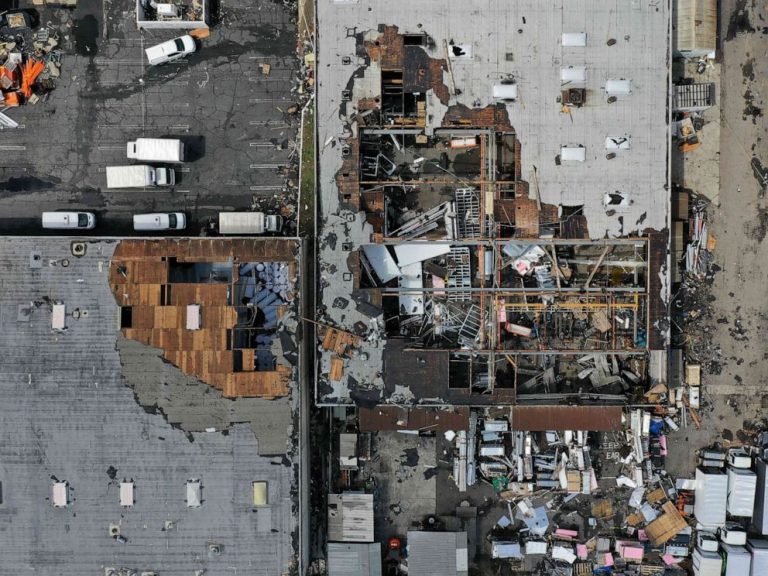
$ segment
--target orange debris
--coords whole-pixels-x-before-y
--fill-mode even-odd
[[[45,64],[43,61],[33,60],[29,60],[22,66],[22,86],[21,91],[25,98],[29,98],[32,94],[32,87],[35,81],[45,68]]]

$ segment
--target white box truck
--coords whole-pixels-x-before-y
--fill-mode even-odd
[[[150,162],[179,163],[183,163],[185,158],[185,147],[183,141],[176,139],[148,138],[136,138],[138,139],[127,143],[127,158]]]
[[[253,235],[264,234],[265,232],[276,233],[282,229],[283,223],[282,217],[278,215],[266,215],[262,212],[221,212],[219,215],[219,234],[246,234]]]
[[[697,467],[695,478],[695,490],[694,515],[699,523],[706,529],[715,529],[721,527],[725,524],[728,492],[728,476],[720,469],[709,467]]]
[[[172,168],[158,167],[157,168],[147,165],[134,165],[132,166],[109,166],[106,168],[107,188],[133,188],[156,187],[166,187],[175,185],[175,173]]]
[[[728,485],[727,511],[731,516],[752,517],[753,513],[757,484],[757,476],[752,470],[728,467],[727,471]]]

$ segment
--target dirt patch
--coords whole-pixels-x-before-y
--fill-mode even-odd
[[[744,79],[751,82],[755,80],[754,65],[754,59],[750,57],[745,63],[741,65],[742,73]]]
[[[731,41],[739,34],[754,33],[755,29],[752,25],[749,10],[746,8],[747,0],[740,0],[737,4],[735,9],[730,18],[728,24],[726,36],[726,41]]]
[[[756,220],[745,224],[745,233],[752,238],[759,242],[763,241],[768,233],[768,209],[764,208],[759,208]]]

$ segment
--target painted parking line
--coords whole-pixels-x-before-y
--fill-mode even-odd
[[[22,151],[27,149],[26,145],[0,145],[0,150],[13,151]]]
[[[293,100],[286,98],[250,98],[248,103],[267,103],[288,102],[293,102]]]
[[[254,186],[249,186],[249,191],[282,191],[284,186],[280,186],[272,185],[274,186],[266,185],[258,185]]]
[[[289,127],[290,125],[284,121],[278,120],[253,120],[249,121],[249,125],[256,126],[270,126]]]
[[[116,150],[120,150],[125,151],[126,148],[125,145],[119,146],[115,146],[104,145],[96,147],[98,150],[103,151]]]
[[[268,163],[266,164],[250,164],[250,169],[277,169],[289,166],[288,164],[280,164],[276,163],[272,164]]]
[[[145,129],[158,130],[173,130],[188,131],[191,127],[185,124],[164,126],[150,125],[139,125],[117,124],[100,124],[96,126],[101,129],[140,129],[147,130]]]

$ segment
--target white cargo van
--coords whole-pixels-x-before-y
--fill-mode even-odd
[[[151,214],[138,214],[133,216],[134,230],[140,231],[183,230],[186,225],[185,213],[153,213]]]
[[[172,168],[158,167],[157,168],[146,165],[134,165],[132,166],[109,166],[106,168],[107,188],[132,188],[155,187],[166,187],[175,185],[175,173]]]
[[[96,219],[94,214],[89,212],[44,212],[42,215],[42,227],[48,229],[93,229],[96,224]]]
[[[171,163],[183,163],[185,158],[185,147],[183,141],[176,139],[150,138],[137,138],[136,141],[127,142],[127,158],[141,161]]]
[[[219,234],[248,234],[253,235],[264,234],[265,232],[276,233],[282,229],[283,223],[282,217],[278,215],[266,215],[262,212],[223,212],[219,214]]]
[[[145,49],[148,62],[151,65],[158,65],[174,61],[196,51],[196,45],[194,39],[189,35],[182,36]]]

